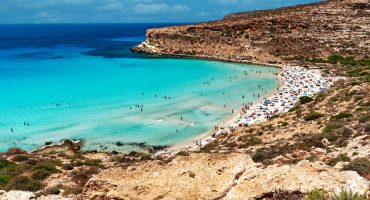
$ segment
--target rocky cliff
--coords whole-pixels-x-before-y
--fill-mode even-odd
[[[146,42],[134,48],[135,51],[163,55],[174,55],[213,59],[254,63],[279,65],[288,61],[299,61],[305,58],[327,57],[332,54],[348,55],[358,57],[370,56],[370,2],[366,0],[331,0],[318,3],[289,7],[273,10],[231,14],[227,16],[222,20],[190,25],[178,26],[148,30]]]

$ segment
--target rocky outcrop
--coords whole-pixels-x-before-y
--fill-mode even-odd
[[[200,153],[189,156],[178,157],[167,164],[156,161],[150,162],[133,167],[123,168],[114,168],[101,173],[91,179],[85,187],[84,196],[87,199],[235,199],[254,199],[266,193],[280,189],[292,191],[298,190],[304,192],[319,187],[328,190],[336,190],[342,187],[350,188],[354,191],[363,192],[367,189],[369,182],[355,172],[349,171],[338,171],[319,162],[311,163],[307,161],[303,161],[295,165],[289,166],[290,165],[281,166],[275,165],[265,168],[260,164],[255,164],[247,154],[202,154]]]
[[[71,198],[67,198],[56,195],[43,196],[37,197],[36,196],[33,192],[19,191],[11,191],[7,192],[3,191],[2,193],[0,190],[0,200],[74,200]]]
[[[351,55],[357,57],[362,57],[370,54],[370,3],[365,0],[333,0],[324,2],[273,10],[233,14],[229,15],[223,20],[191,25],[178,26],[148,30],[146,42],[134,48],[135,51],[163,55],[191,56],[201,58],[275,65],[283,64],[289,60],[299,60],[303,58],[326,57],[332,54]]]

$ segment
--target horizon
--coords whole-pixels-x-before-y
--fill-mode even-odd
[[[246,12],[273,9],[284,7],[320,2],[317,0],[267,0],[263,2],[259,2],[254,0],[208,0],[201,2],[194,0],[190,0],[186,2],[178,2],[174,0],[136,0],[132,1],[122,0],[110,0],[106,1],[98,0],[62,0],[58,1],[52,0],[4,0],[0,6],[0,24],[135,24],[144,23],[142,24],[159,23],[167,24],[169,23],[180,24],[199,23],[197,22],[220,20],[226,15],[231,13]]]

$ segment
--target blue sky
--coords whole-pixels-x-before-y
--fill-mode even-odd
[[[273,8],[291,5],[307,3],[313,2],[318,0],[183,0],[181,1],[177,0],[0,0],[0,23],[108,23],[163,22],[196,22],[220,19],[226,14],[234,12],[248,11]]]

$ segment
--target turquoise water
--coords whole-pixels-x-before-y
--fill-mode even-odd
[[[33,150],[42,146],[49,141],[58,142],[64,139],[83,139],[85,143],[84,149],[95,150],[105,150],[128,151],[135,149],[135,145],[116,146],[116,142],[129,143],[144,143],[151,146],[171,145],[194,137],[205,132],[221,122],[232,113],[232,109],[239,109],[243,103],[252,102],[262,99],[262,95],[276,88],[278,83],[274,74],[277,69],[267,67],[199,60],[185,59],[155,58],[128,56],[117,57],[95,56],[84,53],[93,49],[85,46],[56,45],[51,47],[29,47],[0,49],[0,152],[15,146],[28,150]],[[258,85],[263,85],[265,90],[259,98],[252,96],[258,89]],[[118,37],[117,41],[123,41],[122,37]],[[134,105],[140,105],[139,109]]]

